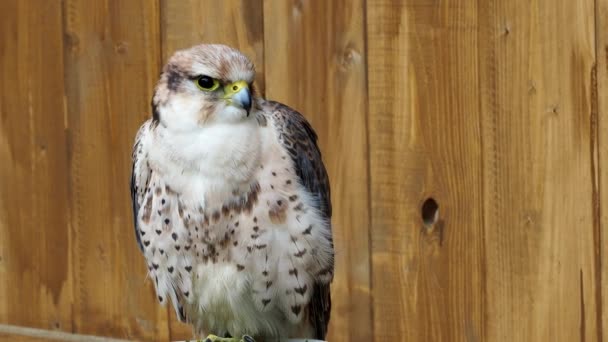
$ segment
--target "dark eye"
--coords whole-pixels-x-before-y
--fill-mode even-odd
[[[217,80],[212,78],[204,75],[199,77],[198,78],[196,82],[198,87],[202,90],[208,91],[212,91],[218,88],[219,84]]]

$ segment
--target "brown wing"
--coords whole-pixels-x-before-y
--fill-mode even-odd
[[[312,196],[316,198],[316,208],[329,223],[332,213],[329,179],[317,144],[317,136],[312,127],[300,113],[282,104],[268,100],[262,104],[263,111],[272,117],[279,132],[279,140],[288,152],[294,164],[299,181]],[[314,292],[309,307],[309,319],[315,330],[315,338],[324,340],[330,318],[331,302],[329,284],[324,284],[317,282],[314,287]],[[333,266],[331,272],[333,273]]]
[[[137,218],[142,204],[144,192],[146,189],[149,181],[150,171],[147,165],[146,158],[143,154],[141,142],[142,136],[146,133],[150,126],[150,122],[148,121],[140,127],[137,133],[134,146],[132,152],[132,169],[130,186],[135,234],[137,243],[141,251],[144,252],[144,246],[142,245],[141,236],[142,232],[139,231],[138,222]]]
[[[144,253],[146,248],[151,245],[151,236],[146,234],[151,234],[151,229],[146,233],[146,228],[139,224],[140,210],[143,206],[143,215],[151,212],[153,197],[150,193],[149,183],[153,173],[149,166],[146,153],[143,148],[142,144],[142,140],[149,131],[155,127],[153,121],[147,120],[140,128],[136,136],[135,143],[132,152],[132,169],[130,189],[131,195],[135,234],[137,243],[142,253]],[[174,287],[169,290],[177,316],[183,322],[187,321],[183,305],[184,301],[183,294],[178,288]],[[154,277],[158,293],[158,277]],[[163,295],[159,295],[159,300],[163,304]],[[147,198],[146,203],[143,203],[145,198]],[[146,260],[150,263],[154,261]],[[153,271],[151,265],[150,272]]]

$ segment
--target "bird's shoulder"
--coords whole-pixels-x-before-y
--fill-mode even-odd
[[[143,252],[143,247],[140,235],[138,231],[139,227],[137,218],[142,204],[145,193],[148,187],[151,171],[147,162],[146,139],[154,125],[154,124],[151,118],[141,125],[136,134],[132,150],[132,165],[130,187],[134,225],[138,245]]]
[[[262,112],[264,116],[264,120],[270,121],[276,131],[280,145],[285,149],[291,158],[297,175],[301,184],[318,200],[318,209],[326,218],[330,218],[332,213],[330,193],[330,187],[329,178],[323,161],[321,152],[317,142],[318,136],[310,123],[305,116],[296,110],[286,105],[279,102],[264,99],[261,103]]]

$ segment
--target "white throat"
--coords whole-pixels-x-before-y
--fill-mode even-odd
[[[260,163],[262,144],[259,126],[254,118],[250,118],[241,122],[231,123],[214,122],[193,130],[176,132],[162,125],[157,127],[151,137],[155,141],[147,146],[156,146],[148,151],[151,166],[172,181],[171,187],[183,193],[191,193],[198,196],[211,193],[222,194],[229,194],[236,190],[235,185],[240,188],[247,189]]]

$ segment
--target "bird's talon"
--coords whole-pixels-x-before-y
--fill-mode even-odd
[[[206,339],[205,339],[200,342],[255,342],[255,341],[251,336],[245,335],[240,339],[236,338],[229,337],[223,338],[216,335],[212,334],[208,335]]]

